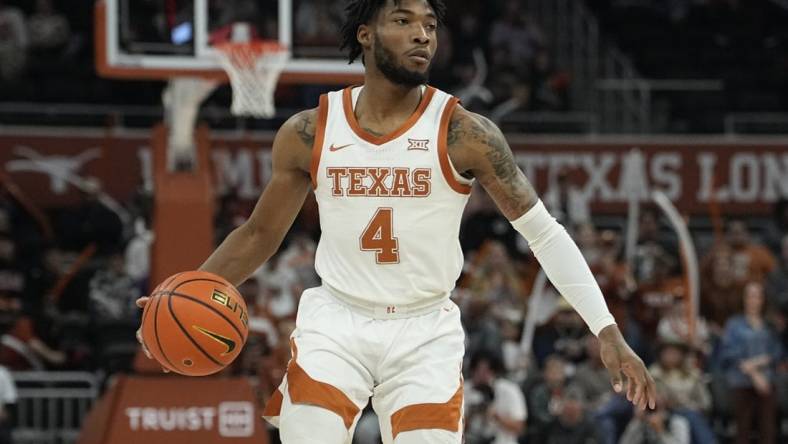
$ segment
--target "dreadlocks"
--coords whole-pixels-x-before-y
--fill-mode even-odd
[[[349,51],[349,63],[353,63],[363,52],[363,49],[357,39],[357,32],[359,27],[363,24],[369,24],[386,4],[387,0],[349,0],[345,8],[346,18],[341,30],[342,34],[342,43],[340,49]],[[446,8],[444,0],[427,0],[430,6],[436,14],[439,24],[443,24],[445,15]],[[395,4],[399,6],[401,0],[394,0]]]

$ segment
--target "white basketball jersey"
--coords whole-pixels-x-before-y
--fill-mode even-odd
[[[322,234],[316,253],[316,270],[325,284],[366,305],[415,306],[448,298],[461,272],[464,260],[458,239],[461,217],[470,193],[470,182],[457,174],[449,160],[446,141],[449,121],[458,99],[431,87],[424,87],[421,103],[416,111],[398,130],[387,136],[374,136],[360,127],[353,111],[362,87],[354,87],[321,96],[311,174],[319,209]]]

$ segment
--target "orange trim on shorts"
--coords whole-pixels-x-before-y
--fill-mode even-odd
[[[411,405],[403,407],[392,414],[391,418],[392,438],[395,439],[399,433],[416,430],[431,429],[441,429],[453,432],[459,432],[462,413],[463,391],[462,381],[457,391],[446,403],[428,403]]]
[[[296,361],[297,355],[297,348],[295,342],[291,337],[292,358],[288,364],[287,375],[287,384],[289,397],[293,404],[305,404],[320,407],[335,413],[341,417],[347,429],[349,430],[360,410],[341,390],[329,384],[312,379]]]
[[[283,402],[283,396],[282,392],[278,389],[276,389],[269,400],[268,400],[262,413],[262,417],[275,417],[280,415],[281,409]]]
[[[455,191],[462,194],[470,194],[472,187],[469,185],[460,183],[455,177],[448,155],[447,139],[448,135],[448,128],[454,111],[460,99],[452,97],[447,104],[443,112],[441,119],[438,140],[438,153],[440,166],[444,177],[451,188]]]
[[[374,136],[362,128],[358,122],[354,112],[352,100],[352,91],[353,87],[346,88],[343,92],[343,103],[345,116],[349,125],[356,135],[368,142],[375,145],[382,145],[401,136],[415,125],[423,114],[431,101],[435,93],[435,88],[428,86],[425,91],[420,103],[416,110],[398,129],[389,134],[381,136]]]
[[[328,96],[324,94],[320,96],[318,110],[318,118],[315,131],[315,140],[312,149],[312,153],[310,169],[310,174],[313,186],[313,190],[317,190],[318,183],[317,180],[317,175],[324,144],[328,113]]]

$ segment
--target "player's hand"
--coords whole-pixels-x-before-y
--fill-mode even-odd
[[[653,410],[656,406],[657,396],[655,382],[647,370],[643,362],[626,343],[617,326],[615,324],[604,328],[599,335],[602,361],[608,370],[614,390],[618,393],[622,393],[626,387],[626,398],[643,411],[647,406]]]
[[[151,354],[147,348],[145,344],[142,336],[141,327],[136,331],[136,338],[140,344],[145,355],[150,359],[155,359]],[[144,309],[147,303],[149,302],[150,298],[146,296],[147,297],[142,297],[136,300],[136,305],[140,308]],[[169,370],[163,367],[162,368],[163,372],[169,373]]]

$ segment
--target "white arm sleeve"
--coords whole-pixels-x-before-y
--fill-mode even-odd
[[[581,316],[594,335],[598,335],[603,328],[616,322],[609,311],[601,291],[578,247],[563,227],[549,213],[540,199],[537,204],[517,220],[511,222],[514,228],[523,235],[547,276],[556,288]]]

